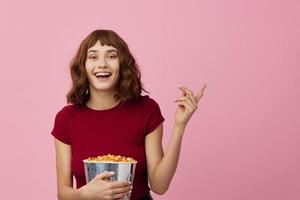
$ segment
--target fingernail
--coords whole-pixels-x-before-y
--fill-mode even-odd
[[[177,87],[183,87],[181,85],[177,85]]]
[[[113,171],[108,172],[111,174],[115,174],[115,172]]]

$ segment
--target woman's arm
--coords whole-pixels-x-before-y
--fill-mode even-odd
[[[146,136],[145,142],[145,146],[147,162],[148,174],[150,185],[153,191],[158,194],[163,194],[167,191],[169,186],[177,167],[179,158],[183,134],[188,122],[193,114],[196,110],[198,106],[199,101],[203,95],[204,89],[206,88],[206,84],[203,84],[198,92],[195,97],[192,91],[183,86],[179,86],[179,88],[182,92],[182,96],[174,101],[177,102],[178,106],[175,117],[175,122],[173,127],[170,141],[165,156],[162,147],[162,142],[163,124],[161,124],[151,133]]]
[[[178,127],[174,126],[173,129],[171,138],[165,156],[162,147],[162,142],[163,124],[160,124],[154,131],[146,136],[145,144],[147,163],[149,181],[152,191],[160,195],[165,193],[168,189],[177,167],[179,158],[182,139],[182,135],[185,129]]]
[[[83,198],[81,194],[80,190],[74,189],[73,186],[73,178],[71,172],[71,146],[63,143],[58,140],[55,137],[54,139],[56,155],[56,161],[57,183],[57,195],[59,200],[82,200]]]

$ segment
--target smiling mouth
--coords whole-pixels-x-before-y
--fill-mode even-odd
[[[108,78],[112,75],[98,75],[95,77],[100,78]]]
[[[96,76],[99,80],[99,78],[102,79],[107,79],[108,78],[113,74],[109,72],[97,72],[93,74],[95,75],[93,76]]]

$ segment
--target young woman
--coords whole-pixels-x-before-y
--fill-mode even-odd
[[[141,95],[143,88],[140,78],[140,70],[125,41],[112,30],[95,30],[82,41],[70,67],[73,85],[67,95],[68,104],[57,113],[53,129],[51,133],[54,137],[56,156],[57,181],[58,199],[63,200],[80,200],[123,199],[130,191],[132,200],[151,199],[150,189],[157,194],[163,194],[167,191],[177,166],[179,157],[182,138],[188,122],[194,112],[206,86],[202,85],[198,93],[194,95],[192,91],[182,86],[178,86],[183,95],[174,101],[178,104],[171,138],[165,155],[162,146],[163,123],[164,118],[156,101],[146,95]],[[125,181],[116,181],[110,182],[105,180],[113,175],[111,172],[105,172],[98,175],[90,182],[86,184],[83,160],[92,156],[106,155],[107,154],[121,155],[131,157],[138,161],[133,184]],[[73,186],[73,174],[76,180],[76,190]]]

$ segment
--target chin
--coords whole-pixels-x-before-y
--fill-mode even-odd
[[[102,86],[98,85],[93,87],[95,88],[94,89],[97,91],[114,91],[114,88],[116,88],[112,85],[100,85]]]

